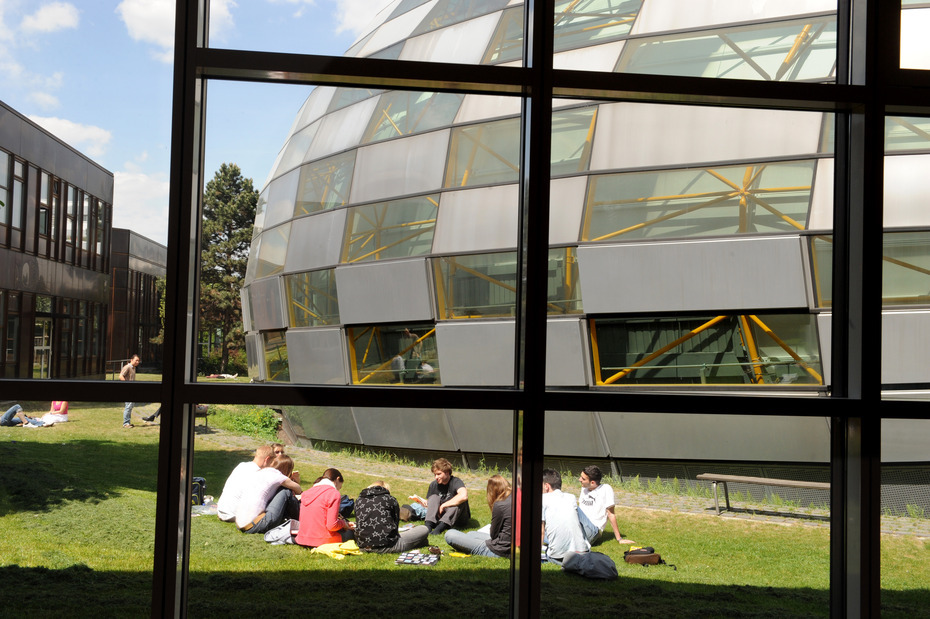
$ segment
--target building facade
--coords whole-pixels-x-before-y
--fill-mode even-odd
[[[159,311],[164,287],[159,288],[158,280],[164,280],[167,251],[165,246],[128,229],[113,228],[110,247],[110,265],[112,276],[108,331],[107,360],[113,362],[124,362],[137,353],[140,357],[143,365],[160,365],[162,358],[162,344],[157,340],[163,326]]]
[[[105,370],[107,316],[109,300],[109,249],[112,220],[113,174],[5,105],[0,103],[0,212],[0,300],[0,332],[3,341],[2,376],[8,378],[103,378]]]

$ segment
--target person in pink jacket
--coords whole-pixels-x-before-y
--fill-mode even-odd
[[[340,543],[354,538],[353,530],[356,525],[343,519],[339,513],[341,490],[344,480],[341,473],[337,469],[329,468],[316,481],[313,487],[303,492],[300,499],[299,530],[295,540],[298,545],[315,547],[330,543]]]

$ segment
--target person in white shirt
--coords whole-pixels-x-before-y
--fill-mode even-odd
[[[543,469],[542,519],[543,529],[543,543],[547,544],[546,555],[549,562],[560,565],[568,552],[589,552],[590,546],[585,538],[578,519],[575,496],[561,492],[561,475],[553,469]]]
[[[270,465],[247,475],[245,482],[245,490],[236,509],[235,523],[242,533],[263,534],[281,524],[287,519],[295,519],[299,518],[300,504],[298,497],[301,493],[299,477],[294,471],[294,461],[288,455],[275,456]]]
[[[240,500],[245,490],[245,483],[250,474],[268,466],[274,458],[273,446],[263,445],[256,449],[253,460],[238,464],[227,479],[220,497],[217,502],[217,515],[220,520],[227,522],[235,521],[235,513]]]
[[[578,516],[586,539],[592,546],[598,541],[604,529],[606,522],[610,522],[615,538],[619,544],[631,544],[636,542],[625,538],[619,530],[614,510],[615,502],[614,492],[611,486],[607,484],[601,484],[602,474],[599,468],[593,464],[583,469],[579,477],[582,488],[578,501]]]

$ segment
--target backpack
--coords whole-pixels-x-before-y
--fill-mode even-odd
[[[561,568],[565,571],[575,573],[588,578],[596,579],[609,580],[616,579],[618,576],[617,568],[613,560],[605,554],[594,551],[588,552],[570,552],[564,557]]]
[[[668,565],[677,571],[676,565],[666,563],[657,552],[656,554],[653,547],[640,547],[624,552],[624,561],[631,564],[638,564],[646,567],[650,565]]]
[[[348,519],[353,515],[355,501],[347,495],[341,495],[339,510],[340,516],[344,519]]]

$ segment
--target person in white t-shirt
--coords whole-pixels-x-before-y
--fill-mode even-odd
[[[542,517],[543,531],[543,543],[547,544],[546,555],[549,562],[560,565],[568,552],[589,552],[590,546],[585,538],[579,522],[575,496],[561,492],[561,475],[553,469],[543,469]]]
[[[245,490],[236,509],[236,525],[242,532],[263,534],[281,524],[287,519],[299,519],[300,503],[297,497],[302,493],[298,475],[294,471],[294,460],[287,455],[279,455],[274,458],[270,465],[248,475],[245,479]]]
[[[227,479],[217,504],[217,514],[219,519],[226,522],[232,522],[235,518],[236,509],[245,490],[245,483],[250,474],[268,466],[274,458],[273,446],[263,445],[256,449],[253,460],[238,464]]]
[[[607,484],[601,484],[602,474],[599,468],[594,465],[590,465],[581,472],[579,478],[582,488],[578,501],[578,516],[586,539],[592,546],[598,541],[604,529],[606,522],[610,522],[615,537],[619,544],[631,544],[636,542],[625,538],[619,530],[614,510],[615,502],[614,492],[611,486]]]

